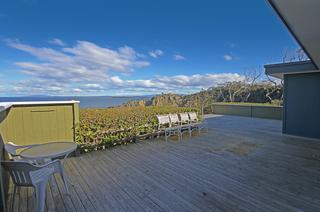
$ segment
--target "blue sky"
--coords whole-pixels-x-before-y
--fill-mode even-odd
[[[142,1],[121,0],[113,1],[92,0],[88,1],[58,0],[3,0],[0,6],[0,96],[31,95],[123,95],[152,94],[164,92],[190,93],[228,81],[242,80],[244,72],[249,68],[262,66],[267,63],[279,62],[285,50],[294,51],[298,46],[280,20],[264,0],[254,1],[250,0],[202,1],[152,1],[148,0]]]

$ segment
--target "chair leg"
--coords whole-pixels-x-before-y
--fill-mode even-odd
[[[14,211],[14,205],[16,193],[17,187],[16,185],[13,185],[14,189],[13,187],[13,195],[11,205],[11,211]]]
[[[166,142],[168,138],[167,131],[165,131],[165,140]]]
[[[45,181],[46,183],[43,182],[36,185],[35,187],[36,193],[37,211],[40,212],[44,212],[45,207],[46,191],[46,187],[47,181]]]
[[[189,137],[193,136],[192,135],[192,130],[190,125],[188,129],[189,133]]]
[[[69,195],[69,191],[67,183],[67,179],[64,172],[64,169],[61,164],[60,168],[61,172],[60,173],[62,180],[63,180],[67,195],[68,193]]]
[[[20,195],[21,189],[21,187],[19,185],[17,188],[17,194]]]

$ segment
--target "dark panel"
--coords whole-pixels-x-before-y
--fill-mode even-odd
[[[285,80],[286,84],[286,100],[285,104],[286,108],[285,113],[285,125],[284,132],[288,134],[316,138],[320,138],[320,73],[311,73],[309,74],[303,74],[287,75]]]
[[[287,103],[287,89],[288,79],[288,75],[284,75],[284,79],[283,83],[284,81],[283,90],[283,112],[282,121],[283,119],[282,126],[282,132],[285,133],[286,131],[286,119]]]

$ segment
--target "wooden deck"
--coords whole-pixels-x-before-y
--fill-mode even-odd
[[[219,116],[208,119],[210,132],[190,138],[185,134],[183,141],[172,140],[167,142],[160,140],[141,141],[137,143],[102,151],[95,152],[68,159],[65,164],[67,173],[73,185],[69,187],[71,196],[66,195],[60,177],[56,176],[47,187],[46,210],[52,211],[202,211],[320,211],[320,142],[289,137],[281,135],[281,121],[225,116]],[[22,188],[14,205],[14,211],[34,211],[34,201],[31,189]],[[11,202],[11,195],[7,201]]]

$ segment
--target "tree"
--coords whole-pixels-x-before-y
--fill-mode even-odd
[[[283,80],[278,81],[278,80],[267,75],[269,86],[266,86],[267,93],[266,94],[267,99],[271,102],[270,103],[274,102],[275,99],[279,100],[280,104],[283,100]],[[273,95],[277,92],[280,93],[280,97],[279,99],[279,95]]]
[[[219,94],[217,98],[217,101],[221,100],[220,99],[220,98],[224,99],[221,101],[226,102],[235,102],[236,100],[239,101],[241,92],[243,92],[246,88],[246,83],[243,81],[235,81],[231,82],[228,82],[221,84],[216,88],[219,89]]]
[[[245,83],[247,84],[246,89],[247,94],[245,96],[244,102],[248,102],[249,99],[251,95],[252,91],[258,80],[261,76],[262,75],[262,71],[261,67],[257,67],[259,68],[250,68],[246,70],[244,74],[245,76]]]
[[[283,63],[293,62],[300,61],[305,61],[309,59],[305,52],[304,52],[302,48],[297,48],[297,49],[293,51],[289,51],[288,49],[285,49],[283,53],[282,60]]]
[[[217,89],[219,90],[218,97],[217,95],[216,101],[220,102],[219,101],[219,99],[222,98],[222,102],[226,102],[227,100],[224,94],[223,87],[223,86],[224,85],[220,84]]]

